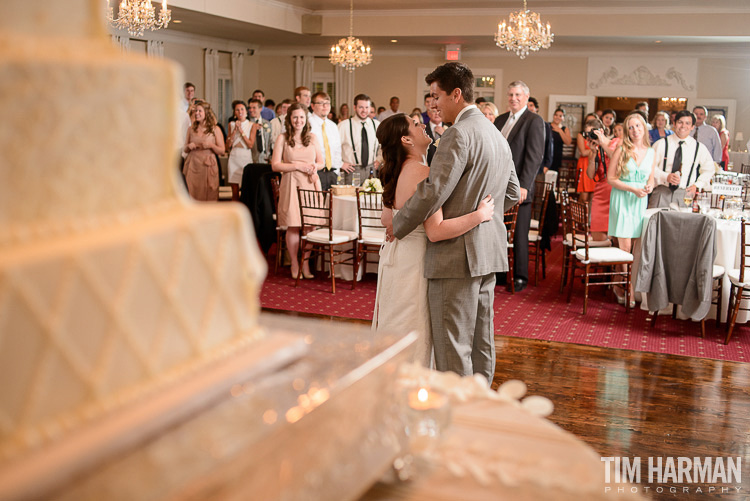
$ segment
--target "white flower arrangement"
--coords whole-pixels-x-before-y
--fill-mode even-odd
[[[378,178],[369,178],[365,180],[362,186],[362,191],[371,192],[382,192],[383,188],[381,183]]]

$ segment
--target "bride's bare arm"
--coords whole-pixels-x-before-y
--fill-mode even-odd
[[[465,215],[454,218],[447,219],[443,219],[443,212],[441,208],[424,222],[425,231],[430,241],[435,242],[454,238],[467,232],[477,226],[481,223],[492,219],[494,212],[494,201],[491,195],[487,195],[480,203],[478,209]]]

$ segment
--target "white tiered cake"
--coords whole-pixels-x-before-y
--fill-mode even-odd
[[[233,204],[197,205],[177,187],[175,160],[180,72],[166,62],[121,55],[110,44],[103,28],[103,2],[96,0],[69,0],[62,2],[6,2],[0,20],[0,106],[13,121],[0,137],[0,422],[0,472],[62,441],[125,411],[127,406],[187,380],[206,368],[225,366],[228,357],[252,351],[264,332],[257,326],[259,289],[266,267],[252,238],[251,223],[245,209]],[[154,413],[169,414],[169,408],[197,406],[185,395],[183,403],[162,404]],[[216,391],[221,382],[215,378],[198,384]],[[300,349],[291,349],[276,362],[282,363]],[[142,413],[140,421],[154,421]]]

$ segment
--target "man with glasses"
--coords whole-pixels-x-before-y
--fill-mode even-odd
[[[311,100],[313,113],[309,117],[311,132],[315,135],[322,150],[325,161],[325,168],[318,172],[321,182],[321,186],[323,190],[328,190],[332,185],[337,184],[337,180],[342,166],[341,143],[338,127],[334,122],[327,118],[327,116],[331,109],[331,100],[329,95],[324,92],[318,92],[313,95]]]

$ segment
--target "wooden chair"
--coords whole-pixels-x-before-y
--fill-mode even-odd
[[[367,254],[379,254],[380,249],[385,241],[385,228],[381,222],[381,216],[383,208],[382,201],[382,192],[373,192],[363,191],[358,188],[355,190],[357,201],[358,224],[357,253],[357,258],[356,262],[357,266],[354,271],[355,283],[358,273],[360,262],[363,270],[363,275],[367,273]]]
[[[747,281],[748,277],[745,269],[746,263],[750,264],[750,242],[748,242],[748,233],[747,229],[750,225],[750,221],[741,221],[740,244],[740,265],[738,269],[733,269],[727,272],[728,277],[730,281],[730,291],[728,308],[727,313],[727,335],[724,344],[728,344],[733,332],[739,310],[748,311],[750,308],[745,307],[741,307],[742,301],[750,299],[750,282]]]
[[[741,168],[740,172],[743,174],[750,174],[750,164],[743,164],[745,163],[741,164]]]
[[[583,315],[587,313],[588,294],[590,285],[623,285],[626,293],[625,304],[626,312],[629,311],[631,298],[630,294],[631,272],[633,260],[633,255],[615,247],[592,247],[590,243],[588,206],[584,203],[570,201],[568,214],[570,218],[573,244],[576,249],[569,260],[570,264],[570,281],[567,302],[571,301],[576,269],[581,268],[584,284],[584,298]],[[594,284],[590,284],[590,277],[609,277],[613,279],[606,281],[598,281]],[[615,280],[624,273],[617,266],[626,265],[625,280]],[[606,268],[613,268],[611,271]]]
[[[568,192],[560,192],[560,209],[563,239],[561,280],[560,287],[560,293],[564,293],[564,288],[567,282],[568,274],[569,261],[580,244],[580,239],[574,239],[572,227],[569,212],[570,197]],[[611,241],[608,239],[603,241],[589,240],[589,247],[612,247]]]
[[[575,158],[569,159],[564,158],[558,173],[557,182],[557,190],[558,196],[564,192],[570,195],[576,194],[578,182],[578,171]]]
[[[279,266],[281,265],[284,253],[287,250],[285,238],[287,227],[278,225],[278,208],[280,192],[280,177],[272,177],[270,181],[272,191],[274,206],[274,219],[276,222],[276,231],[277,235],[276,244],[276,256],[274,273],[277,274]]]
[[[504,213],[504,221],[507,233],[507,252],[508,264],[507,281],[511,293],[515,294],[514,273],[514,237],[519,205],[517,204]]]
[[[352,265],[353,271],[357,269],[356,259],[357,236],[356,232],[333,229],[333,197],[330,191],[306,190],[297,187],[299,202],[302,228],[316,228],[301,236],[299,269],[295,284],[297,286],[301,277],[303,260],[311,258],[313,250],[327,255],[330,268],[332,291],[335,295],[335,265],[340,264]],[[356,281],[355,275],[352,281],[352,290]],[[309,250],[311,254],[309,258],[304,257]],[[351,249],[343,248],[349,244],[351,244]]]
[[[553,192],[553,184],[541,181],[535,181],[535,189],[534,198],[532,202],[532,213],[531,228],[528,235],[529,245],[529,261],[534,261],[535,277],[534,285],[538,287],[539,277],[539,266],[541,260],[543,278],[546,278],[546,254],[542,248],[542,234],[549,198]]]

